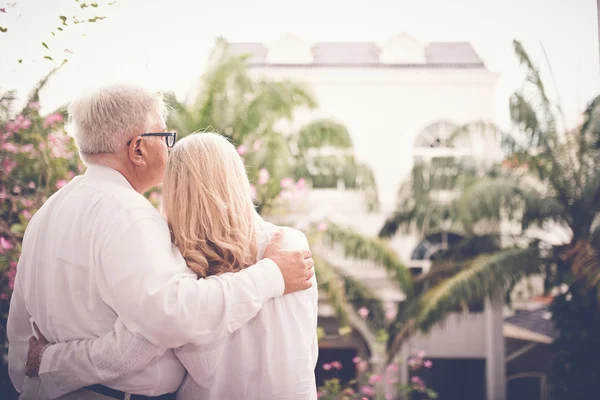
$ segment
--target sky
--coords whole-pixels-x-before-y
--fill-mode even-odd
[[[0,34],[0,91],[15,89],[22,100],[39,79],[53,67],[53,62],[41,58],[46,54],[60,61],[66,55],[70,60],[52,79],[42,98],[42,111],[49,111],[67,102],[88,88],[115,82],[134,82],[165,91],[173,91],[183,99],[199,79],[216,37],[222,36],[231,41],[268,43],[289,32],[310,42],[362,41],[383,42],[403,31],[424,43],[436,41],[469,41],[490,70],[500,74],[496,90],[496,122],[508,127],[508,96],[522,84],[523,75],[510,45],[514,38],[520,39],[539,66],[554,99],[560,99],[569,126],[576,124],[586,103],[600,92],[600,79],[597,6],[595,0],[285,0],[119,0],[109,7],[108,1],[96,0],[101,6],[90,15],[108,16],[104,21],[71,27],[55,37],[50,34],[60,23],[58,16],[81,12],[74,0],[0,0],[0,8],[5,7],[6,13],[0,13],[0,25],[9,30]],[[41,41],[48,43],[49,51],[42,47]]]

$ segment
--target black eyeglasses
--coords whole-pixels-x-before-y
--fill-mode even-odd
[[[165,140],[168,148],[172,148],[174,145],[176,141],[176,132],[159,132],[155,133],[143,133],[138,136],[144,137],[143,136],[165,137]],[[126,144],[129,145],[133,141],[131,140]]]

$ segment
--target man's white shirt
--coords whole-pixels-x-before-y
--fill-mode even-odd
[[[282,295],[285,283],[278,268],[270,259],[263,260],[241,272],[200,280],[187,267],[177,248],[171,244],[169,229],[165,220],[143,196],[137,193],[120,173],[107,167],[90,166],[85,174],[76,178],[50,198],[32,219],[25,233],[7,325],[9,344],[9,375],[17,391],[23,384],[29,337],[33,334],[32,321],[36,322],[42,333],[51,343],[70,342],[67,348],[54,354],[61,346],[50,346],[44,355],[40,369],[40,377],[49,397],[55,398],[78,388],[102,381],[108,386],[121,391],[152,396],[175,391],[184,379],[185,370],[170,348],[191,344],[205,347],[221,341],[254,317],[266,301]],[[77,375],[62,376],[59,368],[82,353],[87,355],[78,362]],[[84,339],[95,339],[90,347]]]

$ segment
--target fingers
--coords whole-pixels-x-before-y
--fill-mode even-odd
[[[276,250],[281,248],[283,243],[284,233],[283,235],[283,230],[278,230],[278,231],[274,233],[272,238],[268,245],[267,246],[267,250]]]
[[[39,341],[47,344],[48,342],[44,335],[42,334],[37,325],[34,321],[33,323],[33,325],[35,332],[36,330],[37,337]]]
[[[308,280],[301,284],[301,289],[299,290],[304,290],[308,289],[312,287],[312,282],[311,282]]]
[[[312,268],[307,271],[307,280],[309,280],[313,277],[315,273],[314,272],[314,268],[313,270]]]
[[[29,347],[30,349],[36,345],[37,343],[37,338],[35,336],[31,336],[29,340]]]
[[[305,269],[311,269],[313,268],[315,263],[313,258],[308,258],[303,260],[304,262]]]
[[[33,321],[33,326],[38,338],[44,337],[43,336],[43,335],[40,331],[36,323],[34,322]]]

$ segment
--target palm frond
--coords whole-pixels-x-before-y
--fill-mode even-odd
[[[398,283],[398,284],[408,298],[412,297],[412,276],[409,269],[401,263],[395,252],[388,247],[384,241],[378,238],[367,238],[349,229],[342,228],[332,223],[328,223],[327,229],[323,232],[325,240],[331,245],[340,245],[346,257],[361,260],[373,261],[384,268],[392,280]]]
[[[313,121],[303,126],[298,133],[297,143],[299,151],[303,152],[308,149],[313,148],[317,148],[330,147],[346,149],[353,146],[352,140],[348,131],[343,125],[328,119],[322,119]]]
[[[317,254],[313,254],[313,258],[315,262],[315,271],[320,291],[325,293],[329,303],[334,310],[340,326],[348,326],[348,314],[351,309],[351,307],[345,292],[344,280],[338,274],[335,267]]]
[[[346,297],[354,309],[358,310],[363,307],[370,311],[366,319],[368,325],[372,332],[376,332],[385,328],[385,311],[382,302],[373,291],[361,282],[349,276],[343,276]]]
[[[490,254],[485,254],[477,257],[462,270],[451,277],[444,280],[436,286],[425,293],[419,301],[416,318],[416,326],[425,332],[450,313],[466,308],[468,302],[481,301],[487,296],[504,289],[512,282],[528,275],[540,272],[540,264],[538,258],[538,247],[534,245],[526,248],[509,248]]]
[[[505,176],[494,178],[482,178],[467,188],[457,202],[456,206],[459,219],[467,230],[478,222],[485,221],[500,222],[507,218],[511,220],[521,220],[524,229],[534,223],[540,223],[546,220],[564,220],[568,218],[562,205],[553,198],[540,193],[536,188],[527,185],[521,180],[515,177]]]
[[[580,239],[562,255],[563,260],[571,265],[571,271],[576,282],[579,282],[584,289],[589,290],[595,290],[599,295],[598,300],[600,304],[600,251],[592,245],[591,240]]]

